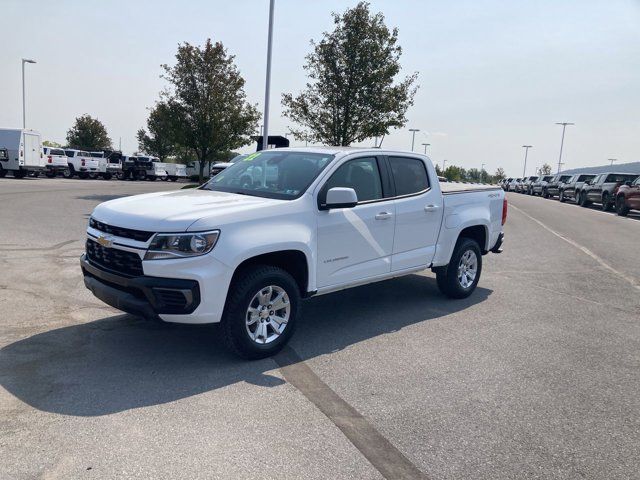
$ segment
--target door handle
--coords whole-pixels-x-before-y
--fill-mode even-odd
[[[392,214],[393,213],[387,212],[381,212],[376,215],[375,214],[375,219],[378,220],[383,220],[391,218]]]
[[[439,209],[439,207],[440,206],[431,204],[425,206],[424,209],[425,212],[433,212]]]

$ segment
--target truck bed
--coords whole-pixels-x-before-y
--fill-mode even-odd
[[[476,184],[463,183],[455,182],[441,182],[440,187],[443,195],[475,191],[498,190],[502,190],[500,186],[496,185]]]

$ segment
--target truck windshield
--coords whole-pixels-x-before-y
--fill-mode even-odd
[[[259,152],[249,155],[225,169],[201,188],[208,190],[230,192],[262,197],[287,200],[296,198],[303,194],[316,177],[335,157],[330,154],[283,151],[272,150],[265,152]]]

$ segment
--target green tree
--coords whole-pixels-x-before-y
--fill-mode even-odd
[[[203,47],[194,46],[187,43],[179,45],[174,66],[162,65],[165,73],[161,76],[170,83],[170,89],[162,94],[178,127],[175,133],[178,143],[192,150],[199,160],[199,179],[203,182],[205,165],[222,152],[226,152],[250,143],[249,135],[255,132],[260,115],[255,107],[247,102],[244,87],[245,82],[234,63],[234,56],[228,54],[221,42],[213,44],[209,38]]]
[[[75,119],[74,125],[68,130],[66,138],[68,146],[75,148],[92,151],[110,149],[112,143],[108,136],[105,126],[97,119],[92,118],[90,115],[86,114]]]
[[[150,112],[147,122],[147,126],[149,133],[143,128],[139,129],[137,133],[138,145],[139,150],[153,156],[157,156],[162,162],[176,151],[177,129],[176,123],[177,117],[176,112],[172,111],[168,103],[164,102],[159,102]]]
[[[551,174],[552,167],[549,164],[545,163],[540,169],[540,174],[543,175],[547,175]]]
[[[506,178],[506,175],[504,170],[502,167],[498,167],[494,175],[493,180],[496,182],[498,182]]]
[[[42,145],[46,147],[61,148],[62,146],[60,143],[53,141],[46,140],[42,142]]]
[[[334,29],[331,33],[325,32],[319,43],[311,42],[314,51],[307,55],[305,69],[310,80],[303,91],[295,97],[290,93],[283,94],[282,101],[284,109],[283,114],[302,127],[291,131],[297,139],[303,139],[308,131],[310,141],[324,144],[345,146],[371,138],[388,134],[391,128],[399,128],[407,124],[406,113],[412,104],[417,89],[414,85],[418,74],[414,73],[397,83],[393,83],[401,68],[399,60],[403,49],[397,44],[398,29],[388,29],[381,13],[371,14],[368,3],[362,2],[342,14],[333,13]]]
[[[449,165],[443,173],[446,178],[450,181],[456,182],[457,181],[462,181],[466,179],[467,173],[465,169],[454,165]]]

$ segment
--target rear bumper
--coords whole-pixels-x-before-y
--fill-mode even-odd
[[[504,241],[504,232],[501,232],[498,237],[498,239],[493,247],[490,251],[493,253],[497,253],[498,254],[503,252],[503,248],[502,248]]]
[[[86,259],[86,255],[82,255],[80,262],[84,277],[85,286],[98,298],[108,305],[128,313],[149,318],[157,318],[167,315],[188,315],[194,312],[200,303],[200,287],[198,282],[194,280],[165,278],[145,276],[130,278],[114,274],[99,268]]]

